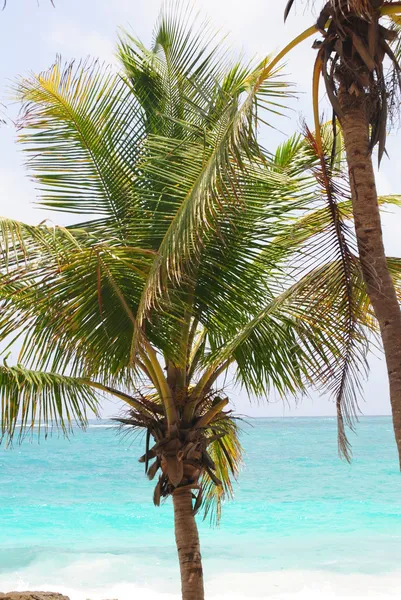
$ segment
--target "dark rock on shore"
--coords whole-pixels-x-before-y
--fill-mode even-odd
[[[58,593],[48,592],[32,591],[34,592],[27,591],[22,592],[16,592],[0,593],[0,599],[3,600],[70,600],[68,597]]]

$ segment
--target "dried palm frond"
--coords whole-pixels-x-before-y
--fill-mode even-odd
[[[345,432],[345,424],[352,428],[359,409],[357,401],[358,383],[358,372],[361,367],[366,370],[367,344],[360,344],[363,335],[361,328],[363,317],[361,310],[360,292],[356,283],[357,279],[361,281],[359,264],[356,254],[355,240],[339,208],[339,202],[351,195],[339,172],[335,173],[332,168],[332,159],[329,152],[320,149],[313,135],[305,125],[307,143],[319,162],[312,171],[331,217],[332,222],[331,231],[334,241],[329,243],[330,252],[334,251],[332,257],[337,264],[332,273],[332,278],[338,278],[339,289],[343,295],[336,298],[339,305],[337,328],[344,332],[343,340],[344,348],[338,364],[328,366],[327,375],[329,386],[335,398],[337,410],[339,454],[349,461],[351,457],[350,445]],[[321,282],[325,279],[320,274]]]
[[[350,96],[354,95],[363,97],[371,131],[370,142],[371,151],[378,144],[378,156],[380,165],[386,146],[386,137],[388,121],[394,108],[398,106],[396,99],[401,91],[401,69],[398,55],[399,41],[399,31],[397,27],[397,13],[393,17],[393,26],[389,28],[380,23],[381,18],[392,5],[396,8],[397,3],[386,3],[382,0],[329,0],[322,9],[316,23],[316,28],[323,34],[323,40],[315,42],[314,46],[318,51],[314,72],[314,103],[315,121],[318,122],[318,79],[321,72],[326,88],[327,95],[334,111],[335,118],[342,119],[342,111],[339,99],[341,85]],[[384,67],[384,58],[389,60],[392,70],[386,75]],[[293,0],[289,0],[285,12],[285,19],[293,5]]]

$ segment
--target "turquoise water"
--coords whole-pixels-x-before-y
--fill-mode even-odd
[[[305,572],[316,572],[316,581],[349,583],[351,598],[352,576],[385,581],[401,568],[401,483],[390,418],[362,418],[352,438],[354,460],[350,466],[337,458],[335,419],[325,418],[257,419],[244,426],[243,443],[246,451],[245,464],[236,488],[235,502],[225,504],[221,527],[211,530],[207,523],[200,522],[206,581],[226,577],[225,581],[237,582],[236,577],[269,574],[295,573],[290,592],[302,592]],[[142,452],[143,438],[123,438],[106,423],[96,422],[85,432],[78,432],[69,441],[57,437],[0,450],[0,589],[39,586],[73,590],[77,598],[98,591],[101,598],[114,597],[105,594],[105,590],[115,591],[124,583],[126,590],[143,590],[141,597],[176,597],[179,587],[170,501],[157,510],[152,503],[153,485],[145,477],[137,458]],[[277,593],[290,583],[280,578]],[[263,584],[256,593],[263,597]],[[238,590],[242,584],[238,581],[234,586]]]

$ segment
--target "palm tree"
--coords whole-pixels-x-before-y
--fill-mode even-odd
[[[313,99],[317,142],[321,144],[318,100],[320,78],[324,80],[328,98],[333,109],[333,129],[339,121],[344,138],[353,206],[353,212],[360,260],[365,284],[379,325],[387,365],[395,435],[401,464],[401,313],[396,291],[386,259],[384,247],[372,156],[373,149],[378,146],[379,165],[385,151],[386,133],[390,112],[399,110],[396,95],[401,88],[401,70],[398,60],[400,45],[399,27],[401,20],[401,3],[381,0],[329,0],[325,4],[316,23],[287,46],[276,58],[274,66],[298,43],[319,32],[322,37],[314,43],[317,53],[313,74]],[[285,12],[286,19],[295,1],[289,0]]]
[[[184,600],[204,598],[201,556],[195,514],[200,507],[218,517],[223,499],[228,496],[241,459],[237,422],[228,405],[222,378],[231,372],[248,392],[267,397],[272,387],[284,396],[302,392],[312,383],[334,393],[338,408],[340,451],[350,455],[343,422],[351,425],[355,409],[355,387],[363,370],[367,347],[366,330],[375,329],[347,223],[351,208],[338,169],[327,170],[328,162],[311,133],[289,139],[272,157],[259,146],[255,133],[264,107],[276,111],[287,89],[267,61],[253,67],[232,62],[203,22],[198,32],[175,10],[160,17],[151,51],[128,35],[122,37],[118,51],[125,72],[117,75],[96,64],[62,65],[59,61],[46,73],[20,81],[16,92],[24,104],[20,137],[40,192],[40,205],[81,216],[81,223],[63,229],[46,222],[36,227],[1,218],[0,337],[12,351],[17,340],[22,341],[17,364],[0,366],[1,432],[7,441],[24,436],[37,422],[45,432],[57,426],[67,433],[74,424],[85,426],[89,414],[98,412],[99,395],[106,394],[123,400],[128,412],[118,418],[122,426],[146,431],[144,455],[140,458],[150,479],[157,477],[153,502],[172,496]],[[399,261],[390,263],[395,277],[400,273]]]

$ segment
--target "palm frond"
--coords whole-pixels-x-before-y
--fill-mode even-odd
[[[132,183],[135,178],[135,166],[141,151],[141,143],[144,133],[144,125],[139,106],[124,79],[95,62],[63,64],[59,59],[47,72],[19,81],[16,89],[17,97],[24,105],[19,125],[24,129],[19,138],[29,157],[28,166],[34,173],[41,195],[39,204],[59,211],[108,217],[120,228],[128,207],[133,203]]]
[[[345,432],[344,421],[351,429],[358,410],[356,389],[358,378],[359,365],[364,363],[367,350],[366,344],[358,344],[358,340],[363,340],[364,336],[360,331],[358,292],[354,285],[355,281],[355,241],[344,220],[338,206],[338,199],[349,194],[340,180],[335,178],[330,168],[330,162],[310,131],[306,129],[306,137],[311,148],[319,159],[320,165],[313,170],[320,192],[325,200],[327,208],[331,218],[331,226],[326,240],[315,241],[319,246],[318,252],[319,260],[330,261],[332,256],[336,257],[336,269],[332,269],[332,285],[337,288],[338,316],[340,320],[336,323],[339,329],[344,332],[340,354],[340,361],[329,367],[331,381],[329,385],[335,396],[338,417],[339,439],[339,452],[345,459],[350,460],[350,448]],[[323,292],[327,294],[327,288]]]
[[[2,310],[0,321],[0,336],[2,340],[17,336],[25,338],[19,359],[32,368],[64,372],[69,369],[74,373],[84,373],[102,378],[105,369],[108,374],[114,364],[116,378],[131,369],[129,356],[138,301],[153,257],[153,252],[133,247],[95,243],[92,237],[82,230],[56,228],[43,225],[37,227],[29,226],[14,221],[2,220],[0,244],[3,254],[5,268],[0,277],[0,295]]]
[[[292,8],[294,4],[295,0],[288,0],[284,12],[284,21],[286,21]]]
[[[277,96],[284,93],[284,84],[275,88],[274,78],[277,72],[271,73],[271,77],[261,80],[261,73],[266,71],[266,63],[251,73],[237,88],[227,100],[224,111],[217,125],[210,132],[203,132],[196,143],[186,144],[179,140],[156,137],[151,138],[148,146],[149,158],[143,168],[149,175],[162,174],[161,184],[166,203],[177,202],[178,206],[170,219],[158,249],[158,258],[153,264],[141,301],[138,314],[139,327],[149,311],[163,294],[168,279],[176,281],[180,280],[184,264],[189,260],[196,262],[203,245],[202,241],[207,232],[211,230],[219,215],[223,216],[235,201],[240,209],[242,202],[239,181],[243,172],[256,160],[260,160],[260,154],[255,141],[255,129],[257,122],[257,106],[268,101],[269,95]],[[240,101],[244,93],[245,99]]]
[[[153,34],[153,45],[151,49],[146,48],[139,40],[126,32],[120,37],[119,56],[134,93],[144,112],[147,132],[174,138],[181,137],[195,128],[203,129],[206,122],[209,126],[225,106],[218,101],[223,92],[227,94],[229,81],[231,89],[236,78],[226,76],[230,71],[230,62],[229,53],[223,39],[213,29],[207,19],[201,19],[186,2],[174,2],[163,6]]]
[[[396,33],[396,38],[393,49],[397,62],[401,65],[401,6],[399,15],[391,15],[390,18],[392,22],[392,28]]]
[[[222,507],[225,501],[234,498],[233,481],[238,477],[242,463],[243,449],[239,438],[240,434],[240,429],[235,419],[226,419],[219,424],[215,431],[225,435],[212,442],[208,447],[208,452],[212,459],[216,467],[215,474],[222,483],[222,485],[217,487],[209,475],[206,471],[203,476],[200,484],[202,492],[202,508],[205,520],[209,515],[211,523],[216,525],[220,522]]]
[[[324,5],[326,9],[331,8],[342,12],[345,14],[352,14],[369,21],[371,18],[373,9],[381,9],[384,4],[390,5],[392,0],[388,2],[384,2],[384,0],[327,0]],[[285,20],[286,20],[291,10],[295,4],[295,0],[288,0],[284,13]],[[311,4],[316,4],[315,0],[305,0]],[[398,4],[395,1],[394,4]]]
[[[21,440],[28,430],[32,432],[37,425],[39,435],[42,429],[47,433],[54,427],[61,429],[66,435],[72,428],[73,424],[83,427],[87,425],[88,414],[94,416],[98,415],[98,402],[96,397],[89,386],[81,380],[72,377],[62,376],[55,373],[32,371],[21,365],[11,366],[4,364],[0,369],[1,437],[10,443],[16,435]]]
[[[389,270],[394,282],[396,290],[397,295],[401,305],[401,259],[394,257],[388,257],[387,261]]]

